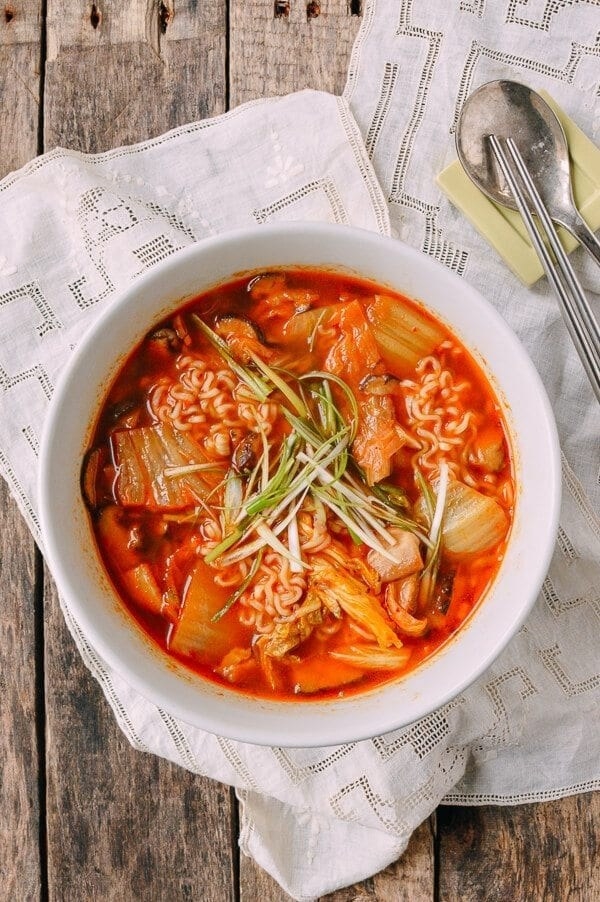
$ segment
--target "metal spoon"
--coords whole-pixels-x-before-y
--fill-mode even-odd
[[[600,242],[582,218],[575,205],[572,191],[568,147],[564,131],[554,112],[538,93],[517,81],[499,80],[486,83],[474,91],[464,104],[458,121],[456,143],[459,158],[467,174],[491,200],[517,210],[511,191],[490,150],[487,136],[491,134],[504,139],[514,139],[552,220],[566,228],[590,253],[600,265]]]

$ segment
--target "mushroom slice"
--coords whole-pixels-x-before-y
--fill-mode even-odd
[[[449,608],[452,598],[455,570],[451,570],[439,574],[436,583],[433,594],[432,609],[439,613],[446,614]]]
[[[263,359],[270,357],[270,352],[266,345],[265,337],[260,327],[249,318],[235,314],[222,314],[215,320],[214,331],[225,340],[236,360],[245,363],[251,362],[253,354]]]
[[[421,637],[428,631],[428,622],[427,618],[416,618],[403,607],[401,601],[402,583],[398,582],[387,584],[385,595],[385,607],[391,619],[400,632],[405,635],[416,637]],[[408,577],[409,580],[413,577]]]
[[[391,590],[396,605],[410,614],[415,615],[418,608],[418,602],[421,582],[419,573],[414,573],[400,580],[387,584],[386,590]]]
[[[284,291],[286,284],[286,278],[283,273],[267,272],[254,277],[248,285],[248,290],[254,300],[263,300],[273,295]]]
[[[396,377],[387,373],[381,374],[369,373],[360,381],[359,388],[367,394],[380,396],[394,394],[400,390],[401,386],[400,380]]]
[[[106,446],[101,446],[95,448],[87,453],[84,462],[81,475],[81,485],[84,498],[89,508],[92,510],[96,509],[100,504],[103,494],[100,488],[102,481],[102,477],[103,469],[107,461],[108,455]]]
[[[162,348],[165,352],[176,353],[181,349],[182,344],[182,340],[174,329],[166,326],[157,329],[148,335],[147,341]]]
[[[504,434],[498,426],[492,426],[479,432],[473,443],[469,458],[469,463],[485,471],[492,473],[500,472],[506,460]]]
[[[259,459],[262,447],[261,439],[259,434],[251,432],[246,435],[236,446],[233,452],[232,459],[232,465],[239,474],[245,476],[249,475],[254,469]]]
[[[396,542],[386,550],[395,558],[394,562],[373,549],[367,554],[367,562],[380,576],[383,582],[392,582],[403,578],[419,571],[424,567],[420,551],[419,540],[414,534],[402,529],[392,528],[388,531],[394,535]]]

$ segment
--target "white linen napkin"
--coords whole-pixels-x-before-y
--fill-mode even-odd
[[[35,474],[39,435],[52,388],[70,350],[99,312],[131,279],[178,248],[228,228],[280,219],[324,219],[387,232],[390,208],[395,235],[437,257],[482,289],[521,336],[544,378],[557,414],[564,452],[564,497],[558,546],[541,595],[530,618],[498,661],[474,686],[440,710],[405,729],[373,740],[325,749],[270,749],[234,742],[191,728],[143,699],[100,660],[66,607],[64,614],[86,664],[99,681],[123,731],[135,746],[237,787],[242,804],[241,845],[297,900],[308,900],[376,872],[402,853],[412,831],[443,799],[463,804],[506,803],[552,798],[600,787],[600,739],[596,714],[600,700],[600,559],[598,410],[546,289],[526,290],[491,255],[484,242],[455,215],[434,184],[435,175],[452,156],[452,111],[473,85],[492,77],[518,77],[548,88],[592,137],[595,82],[585,74],[587,35],[600,30],[599,10],[557,11],[510,2],[514,22],[505,24],[495,5],[475,0],[450,11],[441,0],[414,11],[410,0],[368,2],[351,66],[345,100],[313,91],[244,106],[218,119],[192,124],[140,145],[92,157],[57,149],[0,183],[0,222],[5,236],[0,263],[0,468],[38,541]],[[351,103],[386,196],[380,190],[347,103]],[[536,65],[526,66],[513,50],[519,35]],[[580,34],[571,69],[564,70],[574,28]],[[587,283],[599,285],[598,273],[578,258]],[[538,18],[539,27],[517,21]]]

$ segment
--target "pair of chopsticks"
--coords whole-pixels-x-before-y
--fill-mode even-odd
[[[511,191],[518,209],[524,221],[528,234],[541,262],[547,277],[558,299],[567,328],[598,401],[600,402],[600,328],[566,253],[563,248],[555,228],[514,140],[509,138],[502,142],[496,135],[489,135],[488,140],[501,171]],[[535,210],[538,225],[534,219],[529,209]],[[552,251],[553,258],[544,240],[544,234]]]

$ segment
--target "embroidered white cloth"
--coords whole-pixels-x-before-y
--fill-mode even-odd
[[[119,723],[133,745],[237,787],[243,805],[240,844],[296,899],[308,900],[372,874],[402,854],[412,831],[444,798],[456,804],[512,803],[553,798],[600,787],[600,732],[597,715],[600,699],[600,466],[598,409],[547,288],[524,289],[442,197],[434,177],[454,157],[452,132],[459,106],[474,86],[495,77],[513,77],[547,89],[593,139],[600,140],[597,106],[600,7],[547,0],[509,0],[502,4],[471,0],[450,7],[442,0],[413,5],[411,0],[370,0],[354,51],[344,100],[313,91],[251,104],[215,120],[192,124],[144,144],[92,157],[56,149],[0,183],[0,223],[4,237],[0,264],[0,468],[38,541],[35,479],[39,436],[52,388],[70,350],[103,307],[136,275],[184,245],[232,227],[283,219],[322,219],[387,232],[391,216],[392,234],[438,258],[482,290],[517,331],[543,377],[557,416],[564,455],[564,497],[558,545],[543,590],[531,617],[501,657],[473,687],[439,711],[401,731],[369,741],[325,749],[269,749],[233,742],[190,728],[142,699],[99,659],[66,608],[65,616],[86,664],[99,681]],[[589,292],[600,285],[600,275],[579,252],[573,257]]]

